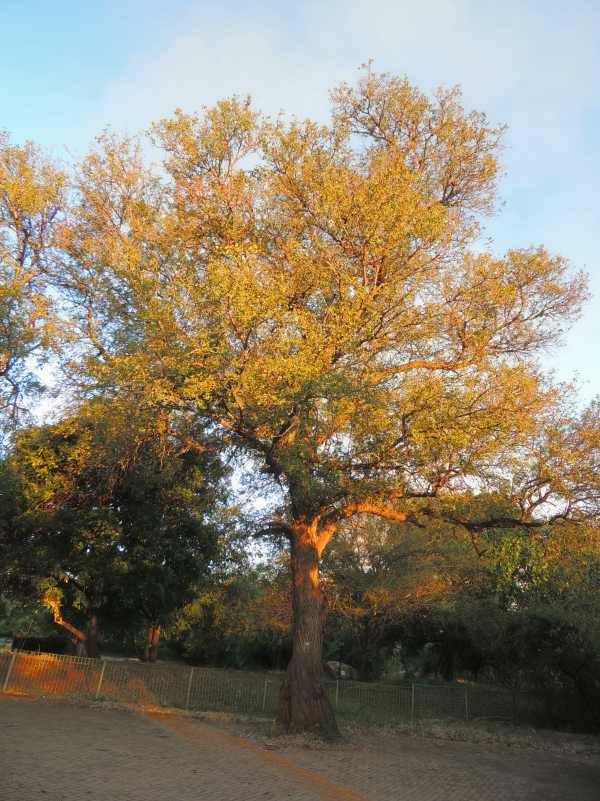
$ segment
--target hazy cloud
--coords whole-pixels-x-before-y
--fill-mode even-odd
[[[107,87],[89,128],[111,125],[136,130],[180,107],[191,111],[231,93],[252,94],[258,107],[273,114],[283,109],[299,116],[325,117],[328,106],[328,90],[341,80],[353,81],[360,63],[374,57],[376,69],[403,74],[424,89],[461,83],[467,105],[486,111],[492,120],[510,124],[504,160],[508,174],[501,187],[507,206],[490,229],[499,248],[545,242],[591,272],[597,307],[600,294],[600,271],[596,262],[598,218],[596,192],[600,171],[597,131],[600,115],[597,87],[600,76],[600,4],[593,2],[483,2],[479,0],[373,0],[335,1],[222,9],[196,4],[178,20],[171,21],[171,35],[165,45],[154,49],[151,41],[144,57],[131,61],[119,78]],[[574,369],[587,370],[600,344],[600,315],[590,310],[569,338],[569,347],[560,362],[564,375]],[[587,392],[600,391],[600,371],[596,371]]]

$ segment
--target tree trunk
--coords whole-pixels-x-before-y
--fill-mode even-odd
[[[149,661],[150,652],[151,644],[152,640],[153,626],[149,626],[147,630],[146,643],[145,641],[144,652],[142,657],[142,661],[147,662]]]
[[[86,639],[86,644],[87,656],[90,658],[98,658],[98,622],[96,613],[95,612],[91,614],[87,638]]]
[[[319,579],[319,560],[323,545],[319,542],[316,532],[316,527],[299,524],[294,526],[290,535],[293,600],[293,650],[286,677],[280,693],[277,723],[282,730],[291,732],[312,731],[328,737],[339,735],[334,713],[323,686],[322,648],[326,606]]]
[[[143,661],[150,662],[156,662],[157,658],[161,627],[160,624],[152,624],[148,629],[146,642]]]

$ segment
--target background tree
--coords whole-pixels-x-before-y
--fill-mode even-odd
[[[451,603],[461,591],[462,585],[483,568],[467,537],[462,532],[452,533],[447,525],[430,525],[423,527],[407,524],[392,523],[371,517],[355,517],[342,526],[324,555],[322,565],[323,585],[330,609],[326,629],[326,650],[329,658],[351,664],[363,680],[379,678],[395,647],[404,640],[404,622],[414,613],[430,607],[437,608]]]
[[[284,570],[276,570],[247,565],[238,565],[236,572],[213,575],[193,600],[181,611],[173,628],[173,634],[176,645],[187,659],[194,663],[241,669],[283,670],[288,663],[291,652],[291,603],[288,572]]]
[[[191,414],[223,437],[223,447],[241,447],[280,493],[266,527],[289,538],[293,595],[293,651],[277,717],[285,729],[336,732],[335,720],[320,680],[325,601],[319,578],[319,559],[342,522],[362,513],[402,522],[444,519],[475,533],[494,526],[537,528],[544,518],[581,518],[597,512],[599,430],[597,408],[577,419],[540,367],[541,356],[578,312],[586,293],[582,275],[570,275],[566,261],[540,248],[512,250],[502,257],[480,250],[481,218],[493,210],[501,130],[480,114],[463,110],[457,90],[442,90],[429,99],[401,78],[369,74],[355,86],[334,90],[331,123],[266,121],[241,99],[222,101],[201,116],[179,113],[155,126],[154,139],[166,154],[164,176],[146,168],[137,143],[106,136],[80,167],[76,202],[63,238],[65,288],[77,303],[76,320],[90,347],[77,366],[87,389],[109,385],[142,394],[167,408]],[[502,491],[510,494],[510,503],[498,503],[492,518],[464,505],[465,492]]]
[[[208,567],[217,532],[210,520],[219,492],[217,485],[224,474],[217,459],[207,449],[184,450],[165,427],[165,417],[149,418],[147,411],[94,401],[79,409],[78,414],[53,425],[20,431],[8,462],[21,491],[21,510],[11,521],[15,560],[4,573],[10,584],[30,591],[37,586],[55,621],[85,645],[88,656],[97,656],[98,618],[109,624],[143,618],[152,631],[147,657],[155,660],[161,623],[188,599],[191,588]],[[78,619],[86,619],[89,632],[84,633]],[[68,620],[62,609],[68,609],[72,617]]]
[[[222,522],[218,511],[226,498],[222,481],[226,472],[217,457],[208,450],[194,448],[182,450],[178,439],[172,438],[166,442],[153,438],[142,443],[131,466],[121,474],[112,491],[112,501],[117,511],[122,532],[120,546],[124,556],[124,568],[119,576],[113,598],[118,599],[115,615],[130,613],[144,620],[147,631],[144,659],[151,662],[156,661],[161,628],[172,620],[173,616],[193,598],[198,585],[207,574],[218,553]]]
[[[7,133],[0,131],[0,428],[4,435],[24,413],[27,398],[40,391],[40,382],[34,370],[35,362],[46,356],[48,346],[55,342],[58,331],[57,320],[51,296],[47,291],[53,233],[63,206],[66,176],[41,155],[38,149],[30,142],[22,146],[11,144]]]

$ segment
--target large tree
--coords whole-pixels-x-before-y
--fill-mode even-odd
[[[322,686],[321,650],[325,605],[319,578],[319,559],[341,522],[357,514],[372,514],[400,522],[442,517],[475,531],[490,525],[538,526],[542,517],[587,515],[597,508],[598,410],[591,409],[584,420],[572,419],[560,389],[542,373],[541,357],[578,313],[586,292],[584,278],[541,247],[495,255],[482,248],[482,219],[494,209],[501,130],[480,113],[464,111],[457,90],[442,90],[429,99],[403,79],[369,73],[354,87],[343,85],[333,92],[330,124],[264,119],[243,99],[224,100],[201,115],[178,113],[154,126],[153,139],[166,155],[161,172],[145,166],[138,142],[105,135],[79,169],[76,201],[62,239],[64,288],[75,301],[77,322],[88,347],[76,366],[89,392],[120,386],[199,420],[255,461],[260,478],[269,478],[279,494],[265,527],[289,538],[294,608],[293,654],[281,696],[279,720],[284,729],[336,731],[335,719]],[[492,518],[464,511],[464,493],[509,493],[510,504],[498,503]]]

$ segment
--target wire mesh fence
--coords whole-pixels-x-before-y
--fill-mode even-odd
[[[280,675],[164,664],[138,664],[126,661],[100,660],[60,655],[12,651],[0,653],[0,690],[6,692],[108,700],[141,705],[155,705],[200,711],[222,711],[271,717],[275,715],[281,682]],[[388,685],[346,681],[326,681],[325,688],[339,718],[368,723],[388,723],[434,718],[443,718],[467,720],[486,718],[515,721],[519,716],[519,709],[531,711],[535,700],[503,690],[469,685],[428,685],[422,684]]]
[[[507,690],[484,687],[478,688],[468,684],[446,685],[432,685],[413,683],[406,685],[373,685],[357,682],[339,682],[329,688],[330,697],[339,717],[374,723],[390,723],[398,720],[409,721],[431,718],[443,718],[465,720],[480,719],[515,720],[517,711],[514,694]]]

